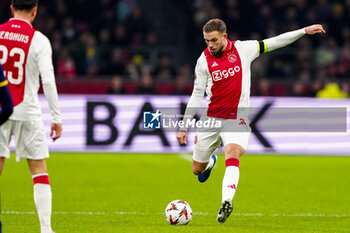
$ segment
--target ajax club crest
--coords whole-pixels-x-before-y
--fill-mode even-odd
[[[237,59],[237,58],[234,54],[230,54],[232,55],[229,55],[228,60],[229,62],[234,63]]]

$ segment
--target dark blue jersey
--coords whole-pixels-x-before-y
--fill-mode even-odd
[[[13,104],[9,89],[8,85],[8,81],[6,80],[1,64],[0,67],[0,102],[1,106],[0,113],[0,125],[4,123],[9,117],[12,114],[13,110]]]

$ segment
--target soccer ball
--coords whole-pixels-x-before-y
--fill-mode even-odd
[[[189,223],[192,219],[192,210],[190,206],[186,201],[180,200],[174,200],[168,204],[165,210],[165,217],[169,224],[174,225],[185,225]]]

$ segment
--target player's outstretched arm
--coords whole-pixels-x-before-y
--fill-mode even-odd
[[[316,24],[304,28],[284,33],[275,37],[269,38],[259,42],[259,47],[260,53],[262,53],[272,51],[282,47],[284,47],[294,42],[301,37],[306,34],[311,35],[318,34],[322,34],[326,33],[322,25],[318,24]]]
[[[323,26],[319,24],[314,24],[316,25],[310,25],[312,26],[305,27],[305,33],[309,35],[320,34],[325,34],[326,32],[323,27]]]

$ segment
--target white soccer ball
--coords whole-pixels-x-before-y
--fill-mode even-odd
[[[165,210],[165,217],[169,224],[174,225],[185,225],[189,223],[192,219],[192,210],[190,206],[186,201],[180,200],[174,200],[168,204]]]

